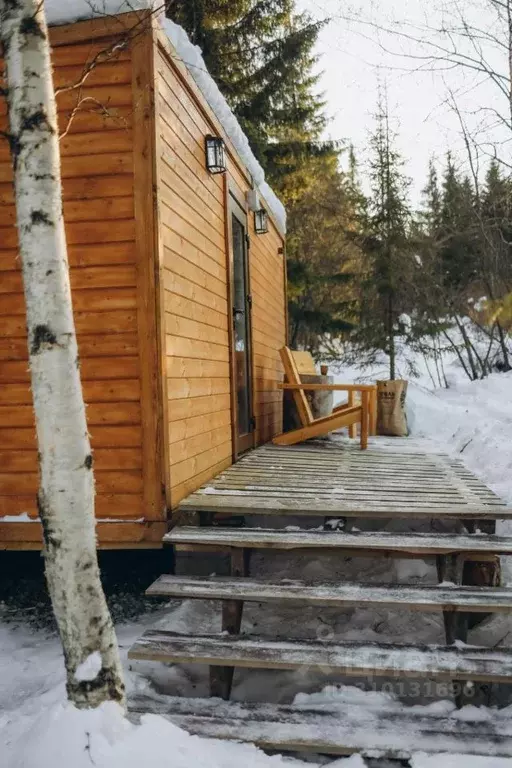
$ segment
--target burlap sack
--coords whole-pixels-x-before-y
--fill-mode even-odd
[[[377,432],[380,435],[399,436],[406,436],[408,431],[405,408],[406,395],[408,383],[404,380],[388,380],[386,381],[377,381],[378,418],[377,421]]]

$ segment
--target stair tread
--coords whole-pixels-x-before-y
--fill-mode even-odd
[[[201,699],[160,696],[156,694],[149,697],[138,694],[129,700],[129,713],[158,713],[193,734],[205,737],[250,742],[264,748],[286,751],[305,750],[339,755],[360,752],[363,756],[378,751],[382,757],[408,759],[413,752],[439,753],[444,752],[507,757],[512,756],[512,720],[508,714],[496,711],[491,719],[482,720],[478,711],[471,717],[471,713],[464,713],[464,721],[454,711],[436,715],[416,710],[408,711],[399,705],[368,704],[357,700],[334,700],[330,709],[326,711],[325,704],[281,705],[228,702],[217,699]]]
[[[489,519],[512,519],[512,507],[504,505],[497,497],[479,505],[474,505],[461,503],[450,505],[449,500],[440,500],[424,503],[418,495],[414,502],[409,501],[401,503],[395,499],[366,502],[360,499],[352,500],[332,494],[330,499],[318,499],[313,495],[301,494],[301,489],[296,487],[291,491],[281,493],[281,497],[269,491],[257,494],[254,489],[242,490],[216,489],[207,488],[195,493],[180,503],[179,510],[186,512],[223,512],[229,514],[237,514],[326,516],[333,515],[374,519],[383,518],[407,519],[422,518]]]
[[[128,653],[128,658],[179,663],[197,663],[222,666],[275,669],[297,669],[307,667],[344,675],[363,675],[424,677],[430,679],[512,682],[512,649],[491,649],[464,645],[442,646],[418,646],[309,640],[276,639],[246,635],[187,635],[158,630],[148,630],[137,640]]]
[[[439,554],[454,552],[479,553],[512,554],[512,537],[499,536],[492,534],[409,533],[383,532],[346,532],[318,530],[293,530],[249,528],[239,529],[216,527],[177,526],[163,537],[164,543],[226,547],[269,548],[287,550],[305,548],[371,550],[390,552],[403,552],[420,555]]]
[[[273,603],[281,602],[306,605],[318,605],[337,607],[365,604],[375,604],[406,607],[419,610],[452,609],[461,609],[482,612],[512,611],[512,587],[484,587],[445,585],[359,584],[355,583],[310,583],[299,580],[288,580],[266,581],[247,577],[243,578],[214,577],[210,578],[179,576],[163,574],[146,591],[146,595],[203,599],[237,599],[256,602]]]

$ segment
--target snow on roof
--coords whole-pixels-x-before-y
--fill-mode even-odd
[[[283,205],[265,180],[264,172],[251,149],[247,138],[242,130],[238,121],[207,69],[199,48],[191,43],[184,29],[165,17],[162,12],[159,18],[163,30],[209,105],[215,114],[253,180],[282,233],[286,232],[286,213]],[[45,0],[46,17],[49,24],[62,24],[99,16],[118,14],[146,8],[157,10],[164,6],[163,2],[147,0]]]
[[[110,16],[141,9],[152,8],[159,9],[165,2],[146,0],[45,0],[44,4],[47,22],[50,25],[70,23],[90,18],[110,15]]]

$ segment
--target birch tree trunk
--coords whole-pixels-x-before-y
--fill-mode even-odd
[[[9,119],[9,138],[14,169],[17,221],[27,315],[29,358],[39,454],[40,478],[38,504],[44,535],[44,552],[46,577],[64,651],[69,699],[79,708],[95,707],[107,699],[124,703],[124,687],[115,632],[101,585],[97,558],[94,509],[94,477],[79,370],[78,352],[73,317],[62,203],[57,116],[51,69],[48,34],[42,0],[0,0],[0,37],[5,65]]]

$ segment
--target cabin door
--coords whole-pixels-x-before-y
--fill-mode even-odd
[[[236,456],[254,447],[255,437],[255,423],[253,413],[252,378],[251,308],[252,303],[249,282],[247,220],[246,213],[230,195],[230,218],[232,253],[232,280],[231,291],[233,334],[232,332],[234,393],[233,401],[234,433],[235,441],[234,452]]]

